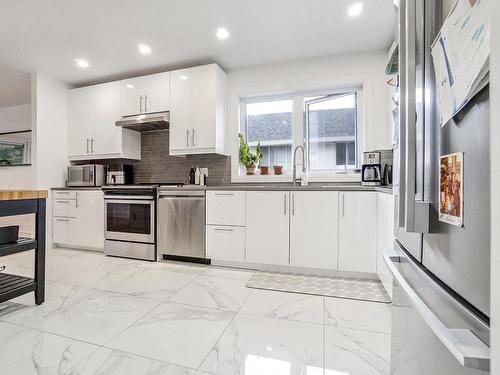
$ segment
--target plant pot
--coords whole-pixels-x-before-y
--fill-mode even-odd
[[[268,175],[269,173],[269,167],[267,166],[261,166],[260,169],[260,174],[263,175]]]
[[[249,175],[254,175],[256,170],[256,167],[254,166],[246,166],[246,174]]]
[[[283,166],[274,166],[273,168],[275,176],[276,175],[282,175],[283,173]]]

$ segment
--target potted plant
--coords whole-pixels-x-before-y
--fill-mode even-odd
[[[273,168],[275,176],[276,175],[282,175],[283,173],[283,166],[279,165],[275,165]]]
[[[249,146],[245,141],[243,136],[240,132],[239,136],[240,140],[240,151],[239,149],[240,162],[245,166],[247,175],[254,175],[256,168],[263,156],[263,154],[260,145],[260,141],[257,145],[255,153],[252,153]]]
[[[269,173],[269,166],[262,166],[261,164],[260,169],[260,174],[263,175],[268,175]]]

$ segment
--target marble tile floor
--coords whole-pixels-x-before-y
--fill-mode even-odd
[[[100,253],[62,249],[48,250],[46,302],[37,307],[31,294],[0,304],[0,373],[12,375],[91,375],[181,375],[223,374],[268,375],[380,375],[389,373],[391,305],[369,302],[250,289],[245,287],[253,272],[234,269],[176,263],[153,263],[106,257]],[[0,263],[7,266],[6,272],[31,276],[33,267],[33,253],[0,258]]]

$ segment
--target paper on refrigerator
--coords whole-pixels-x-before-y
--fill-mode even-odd
[[[436,76],[436,80],[441,117],[441,125],[443,126],[472,98],[487,79],[489,68],[490,42],[490,30],[489,19],[491,12],[491,0],[457,0],[432,46],[432,53]]]

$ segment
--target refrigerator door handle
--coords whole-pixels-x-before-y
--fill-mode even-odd
[[[397,199],[398,213],[397,221],[400,228],[405,228],[405,201],[406,193],[405,189],[406,173],[406,109],[407,98],[406,97],[406,69],[400,69],[399,105],[398,110],[399,120],[398,149],[399,178]],[[400,2],[399,21],[399,38],[400,42],[399,51],[399,65],[406,68],[406,1]]]
[[[405,62],[406,66],[405,81],[405,108],[404,119],[406,138],[402,141],[405,145],[404,150],[405,166],[404,209],[405,227],[407,232],[424,233],[429,233],[429,216],[430,204],[422,201],[416,201],[416,164],[417,152],[416,145],[417,145],[416,90],[416,0],[407,0],[405,7],[405,22],[406,26],[405,41]]]
[[[490,370],[490,348],[482,341],[469,329],[452,329],[447,327],[432,311],[411,287],[400,272],[395,264],[402,263],[402,257],[398,256],[394,256],[390,253],[384,253],[384,260],[395,280],[406,294],[414,307],[421,317],[437,337],[457,360],[463,367],[488,371]]]

